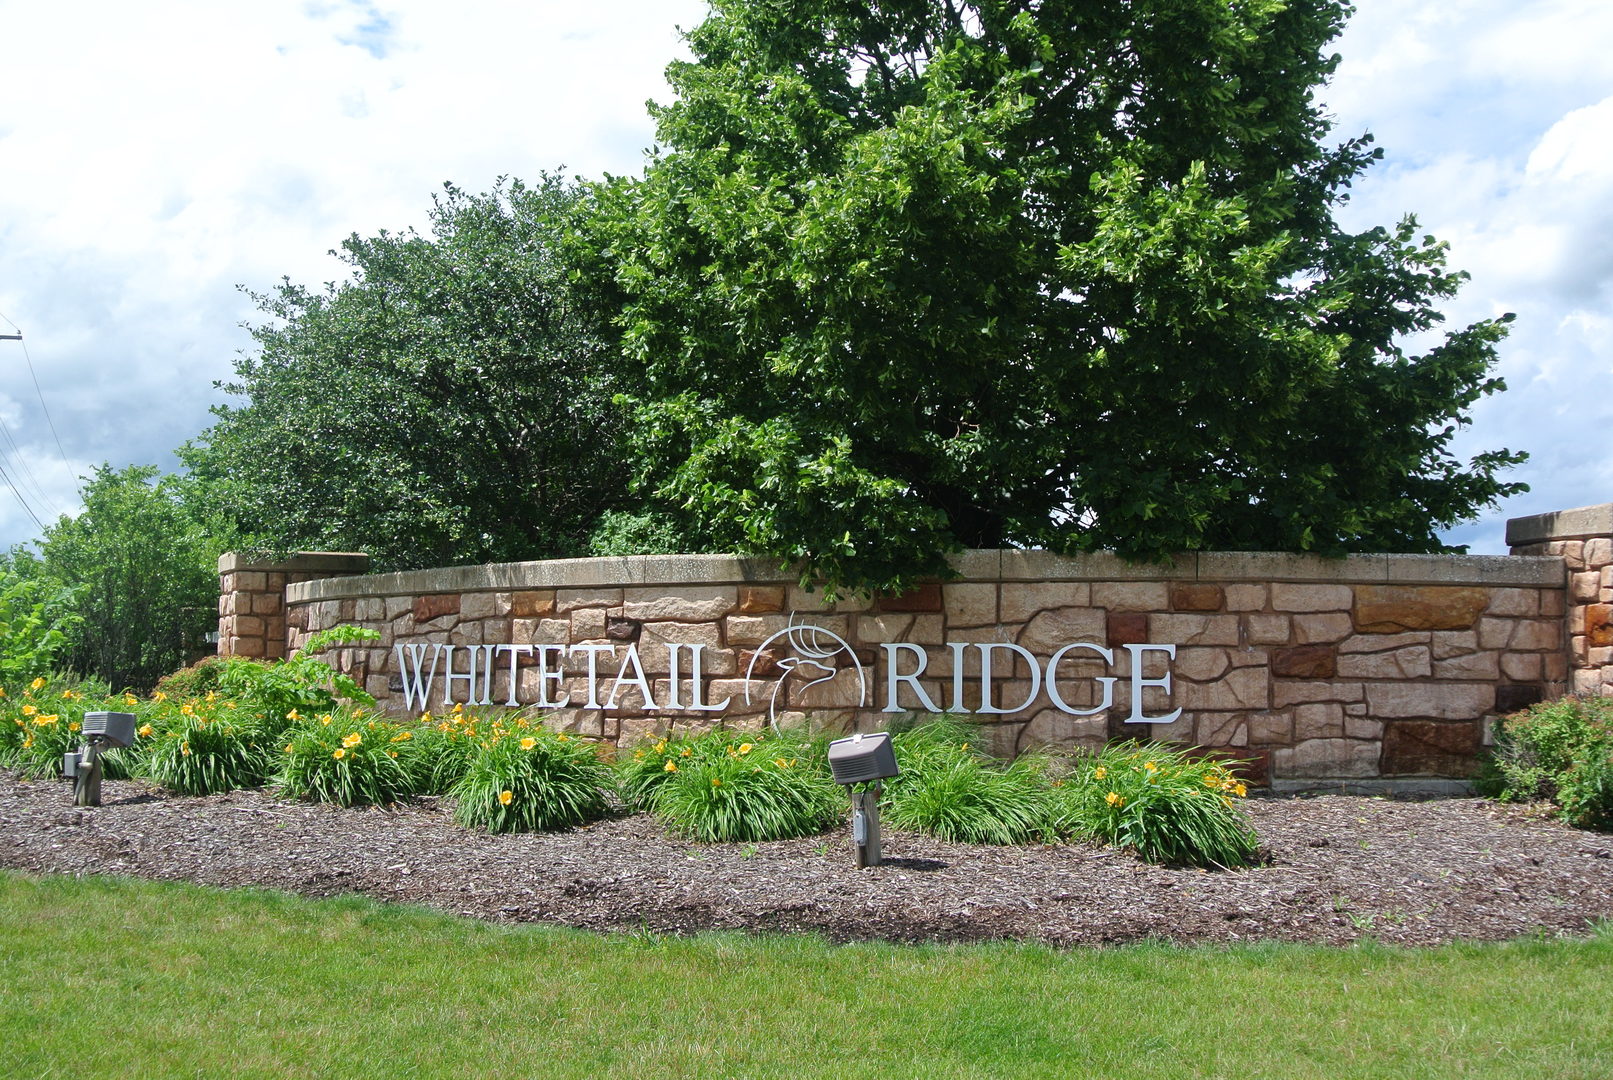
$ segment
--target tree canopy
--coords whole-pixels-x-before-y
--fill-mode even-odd
[[[1470,405],[1502,384],[1489,375],[1504,319],[1455,329],[1419,356],[1404,351],[1407,337],[1432,328],[1465,275],[1445,269],[1445,248],[1407,219],[1392,227],[1347,233],[1334,217],[1351,183],[1378,156],[1366,136],[1329,143],[1329,122],[1313,97],[1338,60],[1326,51],[1349,10],[1336,0],[720,0],[688,38],[696,59],[668,69],[676,100],[655,111],[661,145],[641,177],[604,185],[590,235],[623,291],[621,322],[640,484],[695,522],[691,533],[709,547],[778,556],[837,587],[889,588],[944,569],[944,554],[961,546],[1031,545],[1066,552],[1109,547],[1135,559],[1206,548],[1328,552],[1439,549],[1437,532],[1520,488],[1496,476],[1523,456],[1499,449],[1462,462],[1448,448]]]
[[[217,423],[181,453],[192,472],[266,549],[364,549],[382,569],[581,555],[601,516],[625,503],[626,470],[616,443],[621,420],[611,401],[619,376],[609,307],[591,298],[590,283],[608,282],[608,275],[583,275],[567,253],[578,224],[579,188],[548,175],[533,186],[511,181],[479,196],[449,186],[433,205],[430,236],[408,233],[348,238],[339,254],[353,268],[351,279],[313,291],[288,281],[258,301],[269,320],[251,330],[259,349],[239,360],[230,390],[245,402],[217,409]]]

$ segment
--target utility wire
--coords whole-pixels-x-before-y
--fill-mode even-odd
[[[58,434],[45,402],[39,382],[20,328],[1,312],[0,319],[17,331],[17,339],[22,346],[26,363],[48,426],[55,441],[63,464],[71,471],[71,466],[68,462]]]

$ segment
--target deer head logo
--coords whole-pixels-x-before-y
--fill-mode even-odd
[[[778,714],[785,685],[793,677],[797,678],[796,689],[798,693],[818,684],[834,680],[847,666],[855,670],[858,683],[857,699],[850,707],[861,707],[867,699],[866,677],[862,665],[849,643],[829,629],[805,624],[796,624],[793,615],[788,626],[766,638],[756,650],[746,671],[746,704],[751,703],[755,669],[759,660],[774,643],[782,640],[791,651],[777,662],[780,673],[771,686],[769,697],[769,721],[774,730],[778,730]],[[843,655],[849,663],[840,667],[834,662]]]

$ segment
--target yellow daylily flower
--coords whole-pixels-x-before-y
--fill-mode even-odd
[[[1115,792],[1111,790],[1107,795],[1105,801],[1109,806],[1118,808],[1124,805],[1124,799]]]
[[[530,750],[534,748],[537,740],[534,737],[528,736],[520,739],[520,748],[523,750]]]
[[[509,790],[505,790],[500,792],[498,797],[501,804],[507,806],[513,801],[513,792]]]
[[[339,748],[334,751],[332,755],[334,759],[340,760],[346,756],[347,751],[343,748]]]
[[[356,732],[353,732],[343,738],[342,742],[343,748],[352,748],[362,743],[362,735]]]

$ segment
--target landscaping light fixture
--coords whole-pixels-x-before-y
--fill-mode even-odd
[[[877,866],[882,862],[878,809],[882,788],[881,781],[900,775],[889,733],[857,734],[831,742],[828,749],[828,759],[834,782],[846,786],[852,802],[852,835],[857,867]],[[872,785],[857,791],[857,784]]]
[[[101,806],[101,786],[102,770],[100,755],[107,747],[131,747],[135,739],[135,715],[131,713],[96,711],[84,713],[82,728],[85,744],[77,751],[64,753],[63,776],[75,779],[75,806]]]

